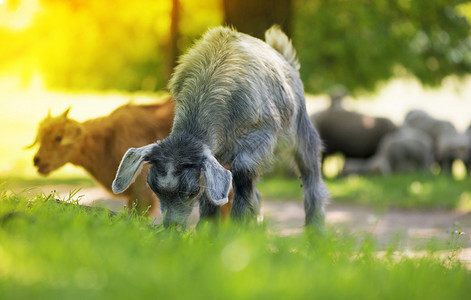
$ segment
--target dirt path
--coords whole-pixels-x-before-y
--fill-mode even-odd
[[[449,247],[450,241],[457,242],[463,249],[455,254],[471,268],[471,213],[452,211],[436,210],[424,211],[392,209],[384,211],[376,211],[372,208],[354,205],[348,205],[331,203],[326,207],[326,223],[328,227],[338,231],[364,235],[368,234],[376,237],[381,248],[395,242],[400,244],[395,246],[406,252],[423,248],[433,241],[441,245],[444,249]],[[263,201],[262,206],[262,214],[269,229],[281,235],[299,234],[303,231],[304,211],[302,203],[293,201]],[[77,195],[83,195],[80,199],[80,203],[87,205],[95,205],[107,207],[112,210],[118,211],[123,209],[125,202],[121,200],[112,199],[109,194],[100,188],[88,188],[80,191]],[[68,199],[70,187],[63,186],[54,187],[61,199]],[[196,224],[198,217],[198,210],[195,206],[188,222],[192,225]],[[154,216],[156,223],[161,221],[160,213]],[[40,189],[46,193],[50,192],[46,186]],[[444,251],[444,256],[449,252]]]

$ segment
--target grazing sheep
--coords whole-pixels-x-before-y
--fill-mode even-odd
[[[339,152],[347,158],[368,158],[374,155],[377,151],[380,140],[387,134],[396,130],[397,128],[390,119],[367,116],[359,113],[346,110],[340,107],[337,102],[332,101],[332,106],[323,111],[316,113],[311,116],[311,120],[318,131],[324,145],[323,160],[329,155]]]
[[[420,169],[428,171],[433,161],[433,147],[431,138],[426,134],[420,130],[411,127],[403,126],[397,131],[390,133],[383,137],[379,144],[377,153],[369,159],[347,159],[345,162],[342,175],[357,174],[379,174],[386,175],[395,172],[407,172]]]
[[[468,154],[466,159],[465,157],[464,163],[466,167],[468,175],[468,176],[471,175],[471,124],[467,129],[465,133],[468,143]]]
[[[299,64],[295,56],[295,51],[286,35],[277,27],[270,28],[266,33],[266,43],[257,39],[228,28],[218,27],[207,32],[180,61],[169,84],[169,88],[176,101],[176,114],[171,135],[162,141],[139,148],[130,148],[123,158],[113,183],[113,192],[120,193],[129,186],[145,162],[151,163],[146,181],[160,199],[165,226],[172,224],[185,226],[187,218],[195,201],[199,199],[200,215],[201,219],[217,216],[220,205],[228,201],[228,192],[232,183],[234,194],[231,215],[233,219],[253,219],[260,211],[259,197],[256,188],[256,181],[269,163],[277,143],[284,142],[292,146],[292,152],[300,172],[304,189],[305,222],[322,229],[324,220],[324,205],[328,193],[321,177],[319,156],[320,140],[306,113],[303,87],[299,75]],[[226,170],[222,165],[230,165],[230,172]]]
[[[465,162],[469,154],[468,137],[464,134],[460,134],[450,121],[438,120],[432,117],[425,112],[420,110],[412,110],[406,115],[404,124],[419,129],[429,135],[432,140],[434,149],[434,159],[439,163],[442,170],[445,171],[450,171],[454,160],[459,159]]]
[[[122,157],[129,147],[139,147],[163,138],[167,137],[170,132],[174,115],[174,103],[169,99],[160,104],[142,105],[135,105],[129,104],[119,107],[108,116],[89,120],[81,123],[69,118],[68,115],[70,108],[57,117],[53,117],[49,114],[39,125],[36,138],[31,147],[39,143],[39,149],[34,157],[34,164],[41,175],[46,175],[68,163],[83,167],[90,174],[102,185],[109,190]],[[140,213],[147,210],[149,206],[153,207],[158,203],[156,198],[146,184],[145,176],[140,176],[126,192],[127,207],[131,209],[134,203]]]

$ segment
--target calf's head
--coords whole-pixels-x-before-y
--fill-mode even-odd
[[[196,200],[203,197],[215,206],[221,206],[228,202],[228,195],[232,179],[231,173],[219,164],[215,158],[205,146],[190,136],[180,135],[173,135],[161,141],[139,148],[132,148],[127,151],[120,164],[112,188],[114,193],[120,193],[126,190],[140,172],[144,163],[149,163],[150,167],[147,176],[147,183],[159,199],[161,212],[164,217],[163,223],[166,227],[170,225],[180,225],[184,226]]]
[[[37,144],[39,144],[39,148],[33,159],[33,163],[37,168],[39,173],[43,175],[47,175],[51,172],[59,168],[68,162],[78,138],[82,135],[83,131],[82,125],[78,122],[68,118],[69,108],[60,115],[56,117],[52,117],[50,114],[40,122],[35,140],[31,145],[25,148],[31,148]]]

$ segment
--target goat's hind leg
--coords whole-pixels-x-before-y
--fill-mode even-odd
[[[303,186],[303,199],[305,214],[305,226],[312,225],[319,230],[323,230],[324,226],[325,213],[324,208],[328,198],[328,191],[322,179],[321,166],[319,155],[321,148],[321,142],[317,132],[309,120],[306,113],[300,116],[301,120],[298,123],[296,143],[294,151],[295,160],[299,170]]]

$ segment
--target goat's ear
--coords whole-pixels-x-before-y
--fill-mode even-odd
[[[140,172],[144,163],[149,161],[148,155],[156,144],[151,144],[138,148],[132,148],[128,149],[123,158],[120,164],[115,178],[112,184],[112,189],[115,194],[121,193],[129,187],[133,183],[137,176]]]
[[[218,162],[211,153],[206,153],[205,160],[202,171],[205,183],[205,193],[208,198],[214,205],[218,206],[222,206],[228,202],[228,196],[229,192],[232,182],[232,174],[221,165]]]
[[[82,127],[80,123],[68,122],[65,126],[64,130],[64,134],[61,141],[61,145],[65,146],[70,145],[76,142],[77,138],[79,138],[83,131]]]

